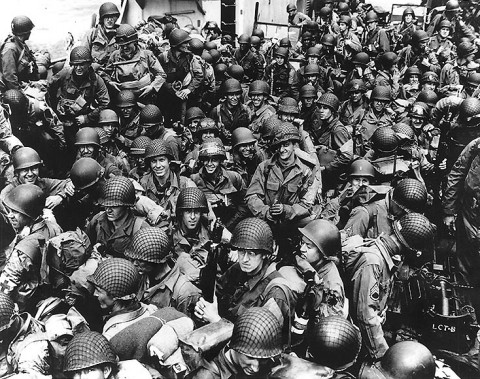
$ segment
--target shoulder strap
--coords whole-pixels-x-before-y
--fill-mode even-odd
[[[142,226],[144,221],[143,219],[139,217],[135,217],[135,219],[133,229],[133,235],[134,235],[140,230]]]

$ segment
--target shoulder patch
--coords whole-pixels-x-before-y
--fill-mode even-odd
[[[378,301],[380,296],[379,290],[379,286],[377,281],[371,288],[370,287],[369,294],[370,298],[374,301]]]

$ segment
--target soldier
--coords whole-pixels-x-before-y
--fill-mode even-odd
[[[378,26],[378,21],[379,21],[377,13],[372,10],[365,15],[364,22],[366,26],[361,39],[362,44],[364,51],[368,53],[370,57],[375,57],[379,54],[391,51],[391,49],[389,40],[385,30]]]
[[[266,119],[270,118],[275,112],[275,109],[268,103],[268,99],[270,95],[270,87],[265,81],[261,80],[256,80],[250,84],[248,93],[250,100],[247,104],[250,110],[251,116],[251,120],[249,128],[254,134],[258,134],[260,127]]]
[[[399,93],[399,88],[400,74],[397,67],[398,57],[396,53],[390,52],[385,53],[381,54],[377,57],[377,69],[378,67],[377,75],[374,82],[374,86],[380,86],[389,87],[392,101],[396,99]]]
[[[123,161],[125,166],[129,164],[125,161],[127,147],[126,143],[130,144],[132,141],[127,142],[126,138],[119,134],[119,118],[115,111],[109,109],[105,109],[100,112],[98,124],[98,129],[105,134],[106,141],[101,144],[103,151],[115,157],[116,161]]]
[[[382,324],[386,314],[386,305],[391,289],[393,272],[395,265],[392,258],[395,254],[408,257],[433,248],[433,241],[436,228],[427,218],[417,213],[408,213],[393,223],[393,233],[382,235],[370,243],[365,243],[360,237],[360,244],[353,240],[347,241],[343,249],[344,253],[345,269],[346,278],[350,281],[347,293],[348,298],[352,300],[350,313],[361,330],[363,340],[369,356],[374,361],[379,359],[384,355],[388,348],[382,328]]]
[[[199,125],[200,121],[206,117],[205,113],[200,108],[196,107],[191,107],[187,109],[185,119],[185,127],[189,130],[192,135],[196,133],[198,125]]]
[[[353,56],[351,61],[353,66],[349,71],[346,76],[345,81],[347,84],[353,79],[359,79],[363,80],[368,90],[374,87],[374,73],[370,62],[370,58],[368,54],[364,52],[359,52]]]
[[[263,75],[263,67],[261,62],[256,54],[254,54],[251,48],[251,38],[247,34],[243,34],[238,37],[239,48],[235,51],[234,56],[235,61],[244,69],[244,83],[250,83],[254,81],[262,79]]]
[[[365,95],[367,89],[363,79],[353,79],[346,83],[345,89],[348,96],[348,99],[341,103],[338,111],[340,123],[342,122],[352,136],[356,136],[357,132],[356,128],[363,118],[368,108],[368,101]]]
[[[331,76],[327,75],[327,70],[323,67],[317,64],[307,64],[303,69],[303,83],[309,84],[315,87],[318,97],[322,94],[326,92],[333,92],[334,86]]]
[[[115,36],[117,27],[116,23],[120,15],[120,13],[116,5],[111,2],[106,2],[101,5],[99,9],[99,23],[93,28],[89,32],[86,36],[84,44],[90,49],[93,61],[101,67],[104,68],[107,63],[110,56],[117,48]]]
[[[6,265],[0,275],[1,291],[9,295],[18,305],[21,311],[33,311],[40,294],[37,290],[41,281],[40,271],[44,250],[49,239],[61,233],[61,229],[56,223],[45,220],[42,216],[42,212],[45,205],[45,195],[39,187],[32,184],[21,184],[10,191],[3,202],[8,220],[17,233],[17,237],[12,246],[12,251],[7,259]]]
[[[311,21],[310,17],[300,12],[298,12],[297,7],[295,4],[291,3],[292,4],[288,4],[286,10],[288,14],[288,24],[291,25],[304,25],[307,21]]]
[[[30,18],[26,16],[17,16],[12,19],[11,28],[12,34],[8,36],[0,47],[1,59],[1,73],[0,88],[2,93],[9,89],[21,90],[22,82],[28,82],[31,80],[38,80],[38,68],[32,52],[26,43],[29,38],[34,25]]]
[[[429,90],[435,92],[437,91],[439,83],[439,78],[437,74],[433,72],[429,71],[423,73],[420,80],[421,87],[421,91],[424,91]],[[418,94],[417,97],[418,99]]]
[[[443,64],[454,59],[454,52],[456,48],[450,38],[452,29],[452,24],[449,20],[445,19],[439,23],[438,30],[430,39],[428,43],[428,48],[435,53],[440,64]]]
[[[136,137],[138,137],[140,133],[139,123],[140,115],[140,110],[137,104],[134,92],[130,90],[121,90],[114,99],[113,105],[118,109],[119,119],[120,124],[119,129],[119,134],[124,137],[124,144],[128,147]]]
[[[274,53],[274,60],[265,68],[265,81],[269,84],[272,91],[272,95],[280,97],[290,96],[298,100],[298,77],[296,72],[292,65],[288,61],[288,49],[283,47],[278,47]]]
[[[101,204],[106,209],[93,217],[91,221],[87,224],[86,232],[90,240],[93,245],[101,245],[105,255],[124,258],[125,250],[130,243],[134,234],[142,228],[149,226],[143,219],[135,216],[132,209],[136,201],[135,191],[133,183],[127,178],[120,176],[109,179],[105,184]]]
[[[403,82],[400,87],[398,97],[405,100],[411,99],[415,99],[418,95],[420,91],[420,77],[422,74],[420,70],[419,70],[417,66],[413,66],[407,68],[404,74]]]
[[[130,166],[133,167],[130,171],[128,175],[129,177],[133,178],[138,182],[142,176],[147,173],[149,168],[146,166],[144,156],[146,147],[150,144],[152,140],[146,136],[140,136],[134,139],[130,147],[129,158]]]
[[[402,20],[396,28],[395,32],[395,36],[398,40],[396,46],[394,46],[394,50],[397,51],[409,44],[413,34],[416,30],[421,28],[418,25],[418,20],[412,7],[407,7],[403,12],[402,16]]]
[[[351,29],[352,18],[348,15],[341,15],[338,20],[339,32],[336,37],[336,50],[340,55],[344,57],[343,63],[345,63],[354,55],[362,50],[362,46],[358,37]]]
[[[427,71],[440,72],[441,68],[434,52],[427,48],[430,39],[427,33],[422,30],[418,30],[413,33],[410,44],[399,52],[399,67],[402,72],[406,70],[407,68],[416,65],[422,73]]]

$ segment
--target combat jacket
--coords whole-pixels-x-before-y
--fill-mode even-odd
[[[66,197],[65,188],[66,184],[66,180],[53,179],[49,178],[38,178],[34,184],[42,189],[46,197],[58,195],[64,198]],[[9,192],[21,184],[16,176],[12,182],[3,189],[0,194],[0,203],[2,203]]]
[[[173,54],[172,50],[170,50],[161,54],[159,58],[161,64],[166,75],[166,79],[165,88],[171,95],[175,95],[175,90],[172,86],[173,83],[180,82],[183,89],[189,89],[191,93],[193,93],[201,89],[204,77],[203,70],[199,59],[193,59],[192,53],[180,54],[178,58]]]
[[[114,51],[118,49],[116,42],[115,36],[109,39],[102,25],[98,25],[94,28],[92,28],[86,36],[84,45],[88,46],[91,52],[92,57],[94,63],[97,63],[101,66],[105,66],[107,63],[110,56]]]
[[[262,79],[263,66],[257,55],[250,50],[248,50],[242,57],[239,49],[237,49],[234,54],[234,57],[238,65],[242,66],[244,70],[244,83],[250,83],[255,80],[259,80]]]
[[[249,127],[250,121],[250,113],[249,109],[246,105],[239,103],[236,107],[232,109],[227,106],[226,102],[222,102],[211,110],[210,117],[218,122],[220,128],[228,137],[230,134],[235,129],[239,127]]]
[[[390,255],[380,238],[368,243],[362,242],[347,249],[343,254],[346,278],[350,281],[351,291],[348,297],[352,301],[350,314],[354,318],[362,333],[362,339],[371,358],[375,360],[380,359],[385,353],[388,347],[382,328],[385,317],[387,302],[392,286],[392,276],[395,266]],[[346,240],[347,246],[350,241]]]
[[[409,45],[401,50],[398,55],[399,55],[399,62],[398,66],[402,71],[407,69],[409,67],[415,66],[423,73],[428,71],[432,71],[438,74],[440,72],[441,68],[438,62],[435,52],[429,49],[422,53],[414,50],[411,45]]]
[[[139,125],[140,121],[140,110],[135,109],[131,117],[127,120],[120,116],[119,134],[126,138],[125,145],[130,146],[134,139],[140,135],[140,129]]]
[[[363,119],[364,115],[368,108],[368,102],[364,99],[359,106],[355,107],[355,108],[350,100],[346,100],[340,105],[338,113],[340,122],[342,122],[350,133],[353,135],[357,134],[353,129],[357,127],[357,126],[361,121]]]
[[[374,82],[374,86],[384,86],[389,88],[391,93],[391,97],[394,101],[398,96],[400,87],[399,82],[400,77],[397,71],[396,75],[392,75],[388,72],[382,70],[378,71],[378,72]]]
[[[439,83],[438,92],[445,97],[452,96],[456,96],[460,97],[460,91],[462,78],[466,78],[470,72],[466,66],[461,65],[460,66],[457,61],[448,63],[446,63],[442,68],[439,77]]]
[[[377,115],[371,107],[369,110],[365,112],[364,116],[360,124],[357,128],[357,132],[356,136],[357,142],[356,144],[357,148],[357,153],[362,156],[365,154],[368,149],[370,139],[373,134],[377,128],[384,126],[391,126],[395,123],[395,119],[396,115],[394,111],[389,108],[385,108],[381,114]]]
[[[272,90],[272,95],[280,97],[291,97],[298,100],[299,96],[299,82],[298,77],[296,71],[291,64],[285,63],[280,66],[274,61],[266,67],[265,72],[265,76],[264,80],[269,83]]]
[[[61,228],[55,223],[39,218],[30,228],[28,235],[24,236],[18,233],[12,244],[13,248],[11,254],[7,257],[7,261],[4,269],[0,275],[0,290],[9,295],[18,305],[21,311],[25,310],[29,307],[33,307],[36,303],[34,297],[36,291],[41,282],[41,275],[42,255],[47,243],[49,239],[61,233]]]
[[[103,329],[102,334],[109,340],[116,336],[121,331],[140,320],[146,318],[152,314],[157,310],[157,307],[152,304],[148,305],[139,302],[138,306],[133,309],[120,310],[120,311],[109,314]]]
[[[362,45],[365,52],[374,57],[381,53],[390,52],[390,44],[389,39],[385,30],[379,27],[378,27],[372,31],[365,29],[364,33],[362,37]]]
[[[252,159],[248,161],[243,158],[238,151],[233,151],[233,163],[232,170],[240,174],[246,186],[248,187],[259,164],[267,159],[267,155],[264,150],[257,147],[255,151],[254,155]]]
[[[281,168],[277,162],[277,156],[275,156],[263,162],[259,165],[253,177],[245,197],[249,208],[253,215],[262,219],[271,221],[269,212],[270,206],[276,203],[280,203],[284,205],[285,212],[282,216],[284,220],[290,220],[299,219],[310,216],[320,184],[320,172],[314,164],[309,163],[305,163],[296,156],[292,168],[284,179]]]
[[[49,104],[59,117],[62,122],[66,120],[72,122],[74,117],[81,115],[86,115],[88,120],[87,124],[95,124],[98,120],[100,111],[108,106],[110,102],[110,98],[105,84],[102,78],[95,73],[91,67],[86,75],[80,83],[77,78],[73,73],[73,68],[65,68],[50,79],[47,92]]]
[[[1,72],[2,76],[1,80],[4,87],[4,91],[11,89],[21,89],[21,82],[27,82],[31,80],[38,80],[38,68],[32,52],[26,43],[21,41],[19,38],[13,35],[9,35],[0,48],[1,52]]]
[[[447,62],[453,59],[454,55],[455,47],[452,42],[450,38],[443,38],[438,34],[436,34],[430,38],[428,46],[429,49],[434,52],[441,62]]]
[[[255,110],[251,101],[246,104],[249,108],[251,117],[250,123],[248,127],[254,134],[259,135],[260,133],[260,129],[265,121],[271,117],[275,114],[275,110],[270,104],[265,103],[257,110]]]
[[[359,39],[356,34],[351,31],[347,31],[345,34],[341,33],[337,34],[336,39],[336,48],[337,52],[343,56],[346,61],[353,56],[352,55],[361,51],[362,50],[362,46]],[[346,41],[350,41],[349,45],[346,44]]]

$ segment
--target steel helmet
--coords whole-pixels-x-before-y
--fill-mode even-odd
[[[299,112],[298,104],[296,100],[290,97],[285,97],[279,100],[278,111],[279,113],[290,114],[298,114]]]
[[[239,127],[235,129],[234,129],[232,133],[232,147],[235,148],[240,145],[255,143],[257,141],[256,140],[251,130],[245,127]]]
[[[296,142],[300,142],[300,134],[298,128],[289,122],[281,122],[272,132],[274,135],[274,139],[271,146],[275,147],[281,143],[289,141]]]
[[[117,7],[114,3],[110,2],[106,2],[101,5],[99,9],[99,15],[100,19],[102,19],[107,16],[115,16],[119,17],[120,13]]]
[[[221,44],[224,45],[226,44],[233,45],[233,37],[229,34],[224,34],[221,39]],[[260,37],[256,37],[254,38],[258,38]],[[253,42],[252,43],[253,45]]]
[[[99,147],[100,147],[100,138],[98,134],[94,128],[90,127],[84,127],[77,132],[75,138],[75,146],[89,145],[93,145]]]
[[[252,36],[258,36],[262,41],[264,38],[264,33],[262,29],[257,28],[252,31]]]
[[[315,33],[318,31],[319,27],[318,23],[314,21],[306,21],[303,27],[305,29],[303,30],[309,31]]]
[[[352,63],[365,66],[366,65],[370,62],[370,58],[368,54],[364,52],[359,52],[352,57]]]
[[[226,159],[226,153],[225,148],[221,140],[217,138],[213,138],[208,140],[207,142],[203,142],[200,147],[199,152],[198,158],[201,160],[211,158],[209,157],[214,157],[222,159]]]
[[[428,105],[422,102],[418,102],[418,101],[413,104],[409,114],[410,117],[423,118],[423,119],[427,118],[429,113],[428,110]]]
[[[398,61],[398,56],[396,53],[392,52],[385,52],[378,57],[378,61],[382,68],[385,69],[389,69],[395,65]]]
[[[249,45],[251,44],[251,40],[249,35],[247,34],[241,34],[238,38],[238,43],[241,44],[245,44]]]
[[[332,13],[332,9],[329,7],[327,6],[325,6],[321,8],[318,13],[321,18],[325,18],[330,17]]]
[[[214,131],[217,136],[219,133],[219,128],[217,122],[211,118],[205,117],[200,122],[197,127],[196,131],[196,135],[200,135],[206,131]]]
[[[258,48],[261,46],[261,41],[260,37],[256,36],[251,36],[250,38],[251,46]]]
[[[309,64],[304,67],[304,76],[311,75],[320,75],[320,67],[319,65],[314,63],[315,64]]]
[[[378,152],[385,153],[393,153],[397,149],[399,144],[399,140],[395,132],[389,126],[383,126],[376,129],[373,134],[371,138],[373,149]]]
[[[257,95],[262,94],[266,96],[270,95],[270,87],[267,82],[266,82],[262,80],[255,80],[250,84],[249,89],[249,95]]]
[[[341,237],[338,228],[333,224],[326,220],[318,219],[310,222],[303,228],[299,228],[299,232],[314,243],[314,244],[324,256],[337,256],[341,251]]]
[[[337,6],[337,9],[339,13],[349,12],[350,8],[348,3],[346,2],[339,2]]]
[[[205,62],[210,64],[210,65],[214,63],[213,57],[212,56],[208,51],[204,50],[203,51],[201,54],[201,57]]]
[[[451,30],[452,26],[452,23],[447,19],[443,19],[445,20],[442,20],[439,24],[438,28],[439,30],[443,28],[447,28]]]
[[[373,88],[370,98],[371,100],[390,101],[391,101],[391,91],[389,87],[385,86],[377,86]]]
[[[205,115],[203,111],[198,107],[191,107],[186,110],[186,112],[185,119],[187,123],[191,122],[192,120],[205,118]]]
[[[361,79],[353,79],[347,83],[346,89],[348,93],[352,92],[356,92],[359,91],[364,93],[365,91],[366,93],[366,87],[365,82]]]
[[[480,85],[480,73],[476,72],[472,72],[467,78],[467,82],[469,85],[476,86]]]
[[[457,52],[458,58],[465,58],[470,55],[474,54],[478,51],[477,50],[476,46],[470,42],[464,41],[459,44],[457,48]]]
[[[86,156],[85,158],[81,158],[74,163],[70,171],[70,177],[75,188],[79,190],[85,189],[93,185],[99,181],[103,174],[103,169],[101,165],[95,160]]]
[[[430,37],[428,35],[424,30],[416,30],[412,35],[411,39],[411,43],[414,45],[417,45],[422,42],[428,41]]]
[[[69,373],[108,363],[114,365],[117,363],[117,358],[111,345],[107,338],[98,332],[92,331],[85,331],[81,333],[75,334],[73,338],[68,344],[65,351],[64,362],[64,372]]]
[[[157,227],[147,227],[139,230],[133,235],[131,247],[125,250],[125,256],[131,260],[141,260],[155,264],[164,263],[168,257],[172,252],[172,244],[169,237],[165,231]]]
[[[176,207],[176,212],[182,210],[195,209],[199,209],[203,212],[208,212],[208,206],[207,199],[204,192],[200,189],[196,187],[186,187],[181,190],[177,200]]]
[[[222,91],[220,91],[226,95],[229,94],[238,94],[242,93],[242,88],[240,83],[237,79],[231,78],[229,78],[222,83]]]
[[[130,155],[137,156],[135,155],[144,156],[146,147],[150,144],[152,140],[149,137],[145,136],[139,136],[133,140],[131,145],[130,148]]]
[[[259,131],[262,136],[265,137],[271,136],[273,132],[282,122],[282,121],[278,119],[276,115],[273,115],[267,119],[263,121],[262,125],[260,127]]]
[[[346,24],[348,26],[352,25],[351,24],[352,19],[351,18],[349,15],[345,15],[345,14],[340,16],[338,22],[339,24],[342,23]]]
[[[170,160],[174,160],[174,157],[172,152],[170,148],[166,143],[164,140],[159,139],[155,139],[151,141],[151,143],[146,147],[145,152],[145,157],[143,158],[148,159],[161,156],[165,156]]]
[[[115,176],[115,177],[108,179],[104,188],[104,195],[101,204],[106,207],[126,206],[130,207],[134,206],[136,201],[135,190],[133,183],[127,178],[122,176]]]
[[[324,34],[326,35],[322,36],[321,41],[320,41],[322,45],[327,46],[334,46],[335,44],[335,38],[333,35],[329,34]]]
[[[244,76],[244,71],[243,67],[239,65],[234,64],[227,67],[226,74],[232,78],[239,80],[237,81],[242,81]]]
[[[419,213],[408,213],[399,219],[394,221],[393,226],[394,232],[399,241],[403,246],[412,251],[422,251],[433,246],[433,242],[436,230],[436,227],[423,215]]]
[[[117,29],[117,31],[115,39],[117,44],[121,46],[121,45],[125,45],[133,42],[137,42],[138,40],[138,34],[135,28],[132,26],[128,24],[121,24]]]
[[[302,86],[299,93],[301,99],[310,98],[316,98],[317,96],[317,92],[315,88],[315,87],[310,84],[305,84],[307,85]]]
[[[14,319],[15,311],[15,305],[10,296],[0,291],[0,332],[10,327]]]
[[[456,12],[460,10],[460,5],[458,1],[459,0],[449,0],[445,5],[445,10],[448,12]]]
[[[233,332],[230,342],[230,348],[251,358],[272,358],[282,353],[282,348],[281,331],[282,327],[274,314],[266,308],[262,307],[252,307],[240,315],[237,319],[234,325]]]
[[[3,95],[3,102],[11,107],[12,112],[28,112],[29,101],[25,94],[21,90],[11,89],[6,91]]]
[[[282,57],[286,59],[288,58],[289,52],[287,48],[283,47],[279,47],[275,50],[274,55],[274,57]]]
[[[329,107],[332,111],[333,112],[337,112],[339,107],[339,101],[337,96],[331,93],[328,93],[328,92],[321,95],[317,103],[320,105],[323,105]]]
[[[226,65],[223,63],[219,63],[214,66],[214,72],[215,78],[217,81],[225,79],[225,73],[227,69],[227,65]]]
[[[21,184],[11,190],[6,196],[3,202],[5,206],[12,210],[23,214],[35,221],[41,215],[45,206],[46,196],[39,186],[31,184]]]
[[[437,74],[431,71],[426,71],[421,77],[420,81],[422,84],[427,83],[432,83],[438,85],[439,83],[439,78]]]
[[[284,37],[279,40],[279,46],[282,47],[287,48],[287,49],[291,47],[291,42],[288,37]]]
[[[21,35],[29,33],[34,27],[35,26],[29,17],[25,16],[15,16],[12,21],[11,24],[11,29],[13,34],[16,35]]]
[[[307,57],[319,57],[321,56],[321,52],[320,48],[319,48],[315,46],[308,48],[306,54]]]
[[[425,103],[432,107],[434,107],[438,101],[439,99],[438,95],[433,91],[431,90],[422,90],[417,97],[416,101]]]
[[[92,62],[92,58],[90,50],[87,46],[77,46],[72,49],[70,55],[70,64],[75,65],[77,64],[90,63]]]
[[[110,109],[104,109],[100,111],[99,116],[98,124],[100,125],[104,124],[108,124],[112,123],[119,124],[119,118],[116,112]]]
[[[110,258],[101,262],[93,274],[87,277],[87,281],[104,290],[116,300],[118,299],[127,300],[136,298],[136,296],[140,282],[140,276],[137,269],[133,263],[123,258]]]
[[[197,38],[191,38],[189,42],[189,48],[192,53],[196,55],[201,55],[204,50],[204,42]]]
[[[291,3],[287,5],[286,10],[288,12],[297,10],[297,6],[294,4]]]
[[[378,16],[376,12],[372,10],[369,10],[365,16],[364,21],[367,24],[373,22],[378,22],[379,19]]]
[[[477,119],[480,114],[480,100],[474,97],[470,97],[462,101],[459,107],[459,117],[460,121],[469,124],[473,123],[471,121],[477,122],[476,118]]]
[[[38,154],[33,148],[27,147],[21,147],[15,151],[12,155],[13,166],[15,171],[38,166],[42,165],[43,163]]]
[[[156,105],[150,104],[146,104],[140,113],[140,125],[148,127],[161,124],[163,121],[163,116],[161,111]]]
[[[374,167],[370,162],[365,159],[361,158],[356,160],[351,163],[349,171],[349,177],[367,177],[373,179],[375,178],[375,171]]]
[[[212,64],[214,64],[218,62],[221,57],[221,55],[219,51],[215,49],[212,49],[208,51],[212,58]]]
[[[411,141],[413,141],[415,137],[415,133],[412,127],[406,123],[400,122],[392,126],[392,130],[402,139],[407,139]]]
[[[174,48],[186,42],[189,42],[191,39],[190,35],[185,31],[181,29],[175,29],[170,33],[169,38],[170,46]]]
[[[115,100],[115,105],[120,108],[133,107],[136,105],[136,97],[134,92],[130,90],[125,89],[123,90],[122,90],[116,95]]]
[[[414,11],[412,7],[408,6],[408,8],[407,6],[403,12],[403,16],[405,16],[409,14],[413,16],[414,18],[415,16],[415,15]]]
[[[424,184],[417,179],[405,178],[399,182],[393,191],[392,200],[403,209],[409,212],[413,212],[424,213],[427,203],[427,191]]]
[[[212,41],[208,41],[204,43],[204,48],[209,51],[211,50],[215,50],[217,47],[216,43]]]
[[[260,250],[271,255],[273,252],[273,235],[270,226],[265,221],[255,217],[251,217],[243,220],[238,223],[233,232],[231,242],[231,246],[237,249],[252,250]]]
[[[343,317],[335,315],[325,317],[321,317],[317,323],[316,321],[308,334],[309,338],[309,346],[308,351],[312,356],[314,362],[331,368],[335,370],[343,370],[351,366],[356,360],[360,351],[362,343],[361,335],[359,329]]]
[[[405,72],[404,76],[408,78],[409,78],[413,75],[416,75],[420,77],[422,74],[420,70],[417,66],[409,66]]]

